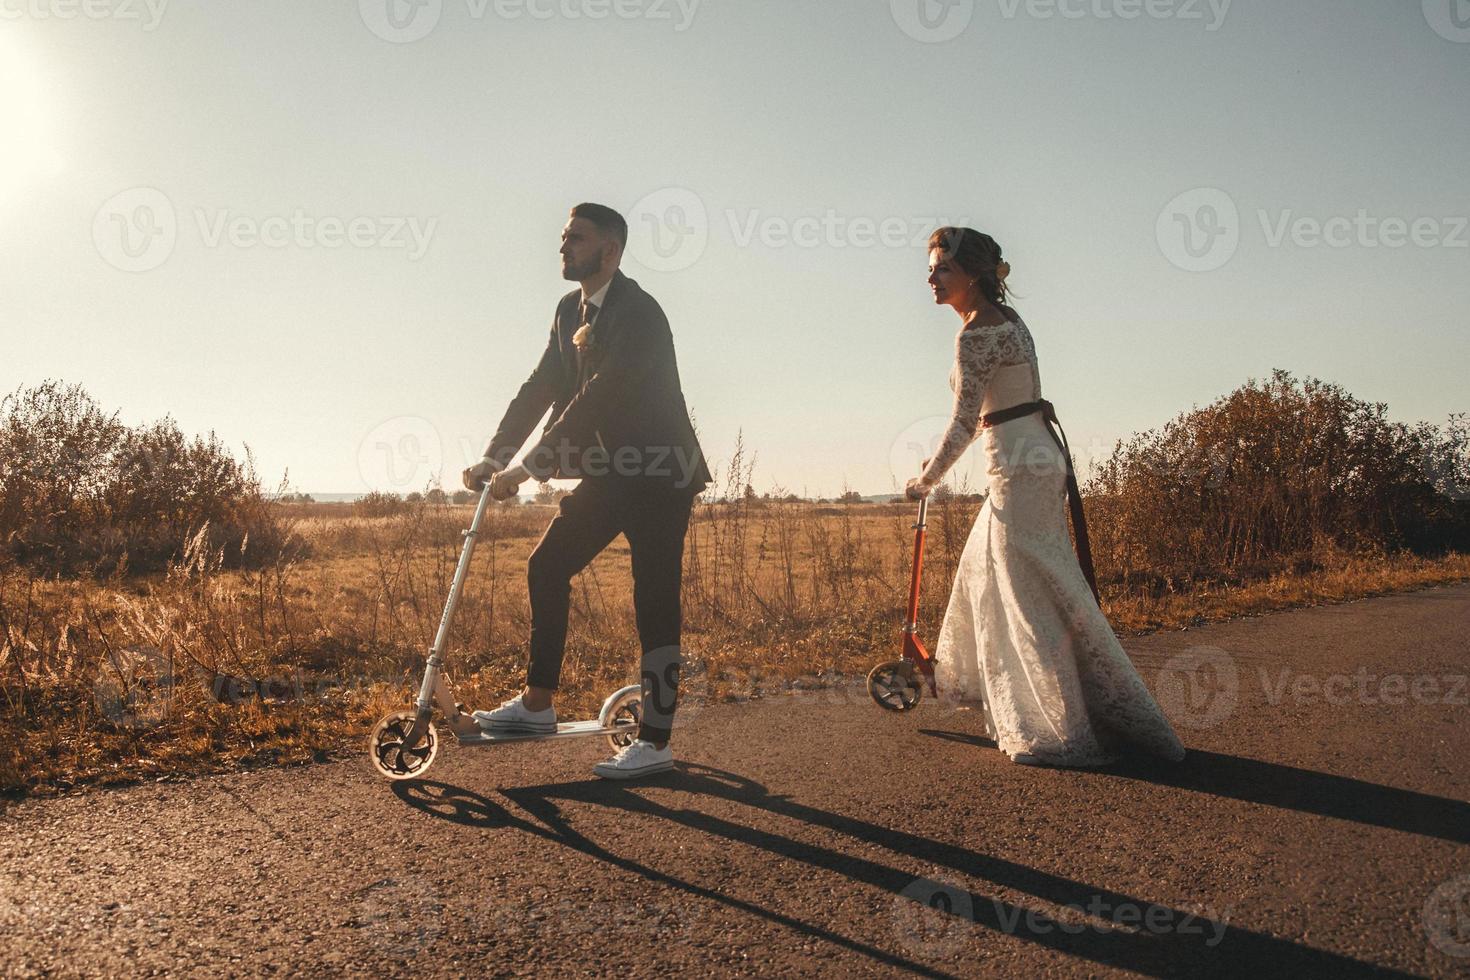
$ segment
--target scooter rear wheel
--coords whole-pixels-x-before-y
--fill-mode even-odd
[[[426,726],[424,735],[417,745],[405,747],[415,722],[415,711],[399,711],[386,716],[375,727],[369,739],[369,760],[375,771],[386,778],[395,781],[419,778],[427,771],[437,755],[440,741],[431,722]]]
[[[904,659],[880,663],[867,676],[867,688],[870,695],[880,707],[890,711],[901,712],[912,710],[921,702],[923,691],[921,682],[915,675],[914,665]]]
[[[601,723],[604,727],[630,723],[634,726],[630,731],[607,735],[608,743],[616,750],[621,750],[637,738],[637,727],[641,722],[642,715],[641,704],[642,693],[639,687],[633,685],[611,699],[602,712]]]

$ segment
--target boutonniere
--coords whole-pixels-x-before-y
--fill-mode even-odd
[[[573,335],[572,342],[579,352],[585,352],[591,343],[591,325],[583,323]]]

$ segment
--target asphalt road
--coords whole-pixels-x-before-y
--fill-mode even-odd
[[[1470,975],[1470,637],[1470,587],[1459,586],[1290,612],[1125,642],[1192,752],[1179,766],[1132,762],[1094,773],[1013,766],[984,740],[978,716],[929,702],[907,716],[883,714],[856,688],[688,710],[676,739],[680,768],[642,784],[601,783],[589,770],[607,751],[601,741],[444,750],[425,783],[388,785],[360,760],[22,802],[0,813],[0,967],[6,975],[259,974],[543,975],[686,974],[1297,976]]]

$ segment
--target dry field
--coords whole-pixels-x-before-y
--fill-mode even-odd
[[[351,505],[282,505],[282,517],[307,546],[301,556],[254,571],[223,571],[220,556],[195,548],[166,574],[108,582],[34,578],[16,568],[0,568],[0,785],[10,792],[50,793],[80,785],[171,778],[192,772],[303,762],[357,750],[378,715],[405,704],[438,621],[471,507],[417,505],[389,517],[356,517]],[[899,504],[817,504],[759,499],[697,505],[686,554],[685,605],[688,697],[719,700],[761,697],[859,675],[897,649],[911,548],[914,508]],[[1122,635],[1178,628],[1272,610],[1470,580],[1470,555],[1428,560],[1406,555],[1305,554],[1286,558],[1274,568],[1186,580],[1111,566],[1106,527],[1096,527],[1105,612]],[[519,504],[491,510],[454,628],[450,669],[462,701],[484,706],[510,695],[521,682],[529,617],[524,580],[526,559],[555,507]],[[619,539],[576,582],[562,705],[567,714],[592,708],[607,692],[636,677],[637,651],[626,543]],[[954,497],[932,506],[920,631],[936,633],[953,571],[979,502]]]

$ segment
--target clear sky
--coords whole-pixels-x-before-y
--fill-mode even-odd
[[[623,209],[634,229],[625,269],[664,305],[674,330],[683,383],[707,453],[723,472],[739,432],[758,459],[754,484],[815,494],[898,490],[944,425],[956,318],[927,297],[923,237],[939,221],[972,223],[1001,242],[1038,348],[1045,395],[1055,402],[1083,469],[1120,439],[1280,368],[1335,382],[1408,422],[1469,410],[1470,316],[1470,5],[1461,0],[632,0],[275,0],[188,4],[163,0],[0,0],[0,389],[56,378],[79,382],[130,423],[164,416],[254,452],[264,476],[313,492],[416,489],[442,468],[447,485],[478,452],[542,349],[562,283],[555,249],[569,205],[591,199]],[[972,452],[956,472],[984,481]]]

